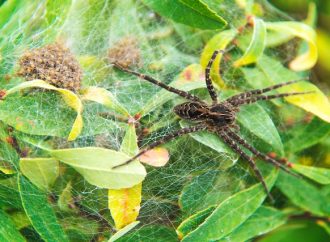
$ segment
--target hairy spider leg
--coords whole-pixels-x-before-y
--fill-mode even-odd
[[[280,88],[284,86],[290,85],[294,83],[296,83],[300,81],[307,80],[305,79],[298,79],[300,80],[295,80],[282,83],[274,85],[261,89],[255,89],[247,91],[243,93],[240,93],[231,97],[226,100],[230,102],[238,99],[246,99],[254,95],[259,95],[276,89]]]
[[[139,77],[139,78],[143,79],[160,87],[165,89],[170,92],[177,94],[182,97],[191,101],[205,103],[197,97],[189,93],[175,88],[167,85],[157,80],[150,76],[133,71],[116,64],[115,65],[116,67],[123,71],[134,75]]]
[[[223,50],[215,50],[212,55],[211,59],[209,61],[207,66],[205,70],[205,79],[207,88],[211,98],[213,102],[213,104],[216,104],[218,101],[218,97],[215,89],[212,83],[212,81],[210,75],[210,70],[215,60],[219,53],[223,54],[226,52]]]
[[[116,168],[123,166],[128,164],[134,160],[148,151],[158,146],[176,138],[187,134],[196,132],[204,130],[206,130],[206,129],[205,125],[200,124],[195,126],[183,128],[179,130],[173,132],[154,142],[141,151],[133,157],[121,164],[113,167],[113,169]]]
[[[301,95],[313,93],[313,91],[308,91],[310,92],[299,92],[285,93],[270,95],[263,96],[265,95],[255,96],[245,99],[240,99],[231,101],[231,104],[235,106],[237,106],[254,103],[261,100],[269,100],[274,99],[291,96],[297,95]]]
[[[228,136],[226,132],[223,130],[222,130],[217,133],[222,137],[222,138],[225,143],[232,149],[236,152],[243,158],[247,161],[248,161],[249,166],[252,168],[256,176],[261,183],[265,190],[269,198],[273,201],[274,201],[274,199],[270,193],[270,192],[266,184],[260,171],[256,165],[255,161],[251,157],[244,153],[244,152],[239,146],[236,142],[235,140]]]
[[[226,130],[227,135],[228,135],[237,142],[244,147],[249,150],[255,155],[268,162],[271,163],[277,167],[281,168],[283,170],[291,175],[301,178],[300,177],[298,174],[294,173],[290,170],[284,165],[278,161],[260,152],[250,145],[243,139],[231,130]]]

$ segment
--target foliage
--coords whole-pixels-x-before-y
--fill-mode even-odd
[[[116,1],[96,0],[35,1],[7,0],[0,3],[0,241],[188,241],[245,241],[256,238],[262,241],[279,241],[282,231],[289,238],[281,241],[299,241],[299,234],[307,233],[304,241],[314,241],[329,238],[330,196],[330,105],[326,83],[317,83],[307,78],[318,59],[325,70],[329,70],[328,57],[322,53],[330,43],[328,34],[322,30],[315,31],[316,5],[310,6],[307,19],[296,20],[270,5],[267,1],[231,0]],[[172,107],[184,101],[175,95],[117,70],[109,60],[108,54],[128,57],[129,68],[152,75],[170,85],[195,94],[209,101],[204,84],[204,70],[213,52],[218,49],[228,49],[227,53],[218,56],[211,70],[211,77],[222,99],[244,90],[264,87],[290,80],[305,79],[292,85],[281,88],[278,92],[313,91],[308,94],[242,107],[237,119],[242,136],[258,150],[281,158],[286,157],[298,177],[287,174],[261,161],[257,162],[275,199],[273,204],[243,161],[215,135],[203,132],[180,138],[150,152],[136,161],[115,169],[145,146],[173,130],[191,125],[174,117]],[[80,91],[72,91],[46,83],[48,79],[27,81],[18,75],[20,59],[27,51],[60,42],[73,53],[84,73]],[[134,50],[133,56],[118,44],[126,38],[126,43],[138,43],[126,49]]]

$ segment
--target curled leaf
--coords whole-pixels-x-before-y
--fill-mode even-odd
[[[107,241],[109,242],[113,242],[117,240],[118,239],[123,236],[135,227],[141,222],[138,221],[134,221],[136,222],[131,223],[118,231]]]
[[[278,92],[312,92],[308,94],[294,96],[284,97],[287,101],[307,111],[312,113],[327,122],[330,122],[330,103],[327,97],[316,86],[311,83],[307,82],[300,82],[281,88]],[[267,78],[268,83],[274,84],[288,81],[297,80],[300,78],[295,72],[291,71],[283,66],[280,62],[264,55],[258,62],[258,66],[263,73],[265,74],[265,78]]]
[[[270,23],[270,22],[266,23],[267,30],[283,33],[288,35],[286,36],[298,37],[306,41],[308,45],[308,50],[304,53],[298,56],[293,60],[289,64],[290,69],[297,71],[302,71],[307,70],[313,67],[316,62],[318,57],[316,41],[316,33],[313,28],[303,23],[296,22],[290,21],[286,21],[282,22],[274,22]]]
[[[307,82],[300,82],[289,86],[281,88],[281,90],[285,90],[285,92],[303,92],[310,91],[312,92],[304,95],[289,96],[285,98],[288,102],[293,104],[305,110],[314,114],[322,119],[327,122],[330,122],[330,104],[329,100],[321,90],[317,87],[311,83]]]
[[[20,169],[23,174],[35,185],[39,188],[45,191],[48,191],[53,183],[54,183],[59,174],[59,162],[53,158],[21,158],[20,161]]]
[[[79,135],[81,132],[83,126],[83,122],[81,114],[83,109],[83,107],[81,101],[77,95],[71,91],[70,91],[66,89],[58,88],[45,82],[46,81],[38,80],[32,80],[34,81],[30,81],[24,82],[10,89],[6,92],[6,96],[21,90],[28,88],[32,88],[34,87],[52,90],[59,92],[62,96],[67,105],[74,109],[77,113],[77,116],[75,120],[71,130],[68,137],[68,141],[72,141],[76,139]]]
[[[314,167],[297,164],[292,164],[292,168],[297,172],[321,184],[325,185],[330,184],[330,169],[322,168],[318,167]]]
[[[212,55],[215,50],[222,50],[226,49],[227,45],[231,42],[236,35],[238,30],[232,29],[231,30],[227,30],[223,31],[216,35],[210,40],[209,40],[204,49],[201,55],[200,62],[203,69],[205,69]],[[219,54],[215,60],[210,71],[212,80],[218,87],[222,87],[224,86],[224,82],[221,77],[220,72],[220,64],[222,56],[222,54]]]
[[[112,93],[107,90],[103,88],[95,87],[89,87],[87,88],[82,90],[83,95],[82,96],[82,100],[88,100],[96,102],[101,104],[119,113],[124,115],[125,117],[129,117],[129,113],[128,112],[117,100],[112,94]]]
[[[143,163],[150,165],[150,166],[159,167],[165,166],[169,160],[169,153],[166,148],[158,147],[148,151],[144,154],[139,157],[139,160]]]
[[[146,169],[138,161],[134,161],[127,165],[113,169],[114,167],[123,163],[129,159],[129,156],[121,152],[97,147],[86,147],[83,148],[52,150],[51,149],[50,154],[57,159],[72,167],[76,170],[91,184],[102,188],[115,189],[129,188],[142,182],[146,175]]]
[[[116,229],[121,229],[131,223],[134,222],[139,214],[141,199],[142,187],[142,183],[140,183],[130,188],[116,190],[112,189],[108,190],[108,206],[110,210],[112,218],[113,218],[115,223]]]
[[[254,63],[261,57],[264,51],[266,43],[266,27],[264,22],[262,19],[254,18],[253,19],[253,31],[252,38],[249,45],[244,54],[241,58],[235,61],[233,65],[236,67],[238,67]]]

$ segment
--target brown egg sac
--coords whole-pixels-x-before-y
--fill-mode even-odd
[[[48,83],[57,87],[67,89],[73,91],[78,91],[80,88],[82,76],[82,71],[80,66],[78,62],[70,50],[60,44],[56,43],[54,44],[50,44],[40,48],[33,49],[24,53],[19,60],[19,64],[20,68],[17,75],[22,77],[29,81],[36,79],[41,79]]]
[[[108,52],[108,56],[110,63],[112,63],[120,66],[126,68],[130,67],[134,65],[140,65],[140,50],[136,39],[132,37],[125,37],[120,40],[111,47]]]

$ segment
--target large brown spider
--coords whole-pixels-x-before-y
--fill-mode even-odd
[[[267,100],[289,96],[305,94],[310,92],[299,92],[285,93],[270,95],[262,95],[265,93],[278,88],[297,82],[297,80],[274,85],[263,89],[258,89],[252,90],[235,95],[223,101],[219,102],[215,89],[210,78],[210,69],[216,57],[220,53],[226,53],[222,50],[216,50],[209,61],[205,71],[205,78],[208,91],[212,100],[212,104],[210,105],[201,100],[196,96],[184,91],[169,86],[149,76],[136,72],[115,64],[115,66],[125,72],[130,73],[180,96],[188,100],[188,101],[174,107],[174,112],[181,118],[186,120],[195,122],[195,126],[183,128],[167,135],[151,144],[142,150],[132,158],[114,168],[126,165],[148,151],[164,143],[183,135],[200,131],[207,131],[218,134],[227,145],[236,153],[246,160],[258,179],[262,184],[268,196],[273,199],[268,189],[260,171],[252,157],[246,154],[241,148],[241,146],[249,150],[256,156],[293,175],[297,175],[290,171],[286,165],[268,155],[261,153],[234,132],[237,130],[236,120],[236,116],[239,111],[239,107],[243,105],[254,103],[260,100]]]

